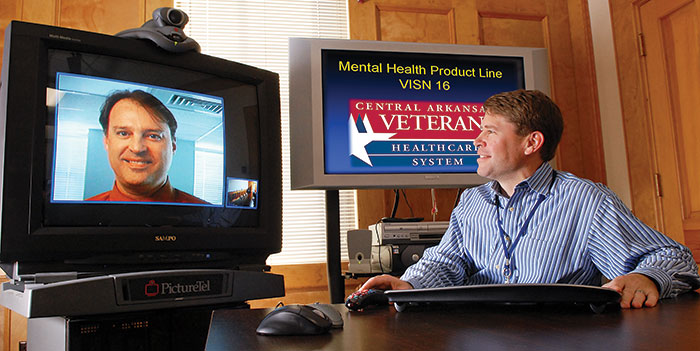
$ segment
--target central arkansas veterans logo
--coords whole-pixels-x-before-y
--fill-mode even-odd
[[[367,164],[373,166],[370,158],[365,147],[370,143],[377,141],[388,140],[397,133],[376,133],[374,132],[366,114],[365,113],[364,119],[359,113],[356,121],[351,114],[348,121],[349,125],[350,150],[350,154],[358,158]]]
[[[348,119],[349,153],[369,166],[404,167],[460,167],[465,165],[466,159],[476,157],[476,149],[472,143],[481,131],[481,121],[484,115],[483,103],[465,103],[412,101],[364,100],[354,99],[350,101],[350,115]]]

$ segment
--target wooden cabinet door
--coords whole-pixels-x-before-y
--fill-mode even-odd
[[[604,159],[590,36],[590,25],[586,1],[549,0],[508,0],[490,1],[468,0],[437,0],[429,1],[407,0],[348,0],[351,39],[447,43],[481,45],[543,47],[548,48],[551,86],[550,94],[561,108],[565,122],[565,131],[556,156],[557,168],[599,182],[605,182]],[[381,214],[388,215],[393,197],[392,191],[358,191],[359,222],[361,228],[376,221]],[[430,195],[424,190],[409,190],[410,201],[415,211],[414,216],[430,218]],[[438,197],[440,203],[439,221],[448,218],[454,202],[455,191],[442,190]],[[401,213],[401,206],[398,213],[407,216],[406,212]]]
[[[652,137],[653,157],[656,164],[659,183],[660,219],[659,229],[679,242],[690,241],[700,235],[700,138],[700,119],[697,114],[700,108],[700,6],[693,0],[638,1],[637,7],[642,48],[642,71],[648,96],[648,111],[651,118],[650,130]]]

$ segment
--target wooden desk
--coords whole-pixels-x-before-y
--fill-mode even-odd
[[[419,350],[570,350],[697,350],[700,344],[700,294],[691,292],[674,299],[665,299],[655,308],[632,310],[615,310],[596,315],[585,308],[546,306],[457,306],[435,309],[410,309],[399,314],[391,307],[362,312],[350,312],[342,305],[334,305],[343,315],[345,325],[343,329],[332,330],[329,334],[313,336],[260,336],[255,333],[257,325],[271,309],[243,310],[217,310],[213,313],[206,351],[233,350],[365,350],[388,351]]]

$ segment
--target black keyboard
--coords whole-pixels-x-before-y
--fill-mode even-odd
[[[607,288],[591,286],[566,284],[488,284],[484,285],[476,285],[421,289],[395,290],[384,291],[390,302],[394,302],[397,310],[401,311],[410,304],[431,303],[472,303],[543,304],[588,304],[597,313],[601,313],[606,306],[619,304],[621,296],[617,291]]]

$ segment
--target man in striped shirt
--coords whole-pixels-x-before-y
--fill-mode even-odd
[[[407,289],[480,284],[513,283],[560,283],[600,286],[603,276],[613,280],[603,285],[621,293],[621,308],[654,307],[660,298],[670,297],[700,287],[698,268],[689,249],[649,227],[636,218],[615,194],[607,187],[552,168],[548,163],[553,157],[563,131],[563,122],[559,108],[543,92],[519,90],[494,95],[484,103],[485,113],[481,126],[482,132],[473,143],[478,149],[478,174],[493,180],[486,184],[466,190],[451,215],[450,224],[440,244],[425,250],[423,257],[399,278],[388,275],[372,277],[361,289]]]

